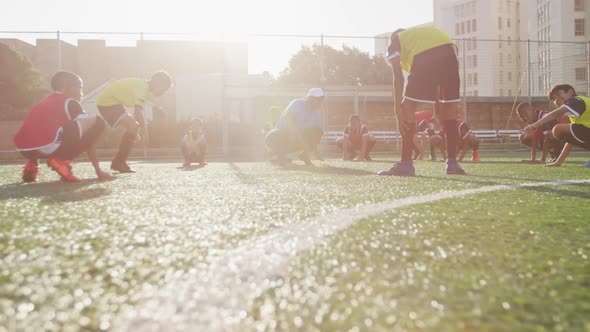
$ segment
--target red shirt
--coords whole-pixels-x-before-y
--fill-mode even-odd
[[[416,121],[418,124],[423,121],[430,121],[433,119],[433,115],[429,112],[423,111],[419,111],[421,112],[416,112],[415,115]]]
[[[427,124],[432,122],[434,117],[431,113],[425,111],[415,112],[416,124],[419,132],[425,131],[427,128]]]
[[[53,93],[33,106],[25,119],[23,124],[13,139],[17,150],[24,151],[37,150],[52,144],[57,141],[62,126],[71,119],[71,115],[68,109],[68,104],[70,100],[74,101],[73,99],[60,93]]]

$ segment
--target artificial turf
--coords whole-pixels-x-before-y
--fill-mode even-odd
[[[78,184],[63,183],[48,168],[43,168],[37,183],[20,184],[20,166],[0,165],[0,328],[30,331],[109,329],[118,313],[135,308],[144,293],[153,292],[187,270],[208,267],[208,257],[234,248],[247,241],[314,216],[344,208],[426,194],[501,184],[512,184],[574,179],[590,179],[590,169],[581,168],[584,157],[573,157],[563,167],[554,169],[518,163],[526,155],[486,158],[480,163],[463,163],[470,175],[462,177],[443,175],[443,162],[416,162],[417,178],[376,177],[373,172],[390,166],[393,160],[357,163],[328,160],[309,167],[296,164],[281,169],[268,163],[212,163],[204,168],[181,169],[179,163],[134,163],[138,173],[120,175],[113,181],[97,182],[89,164],[76,164],[74,172],[85,180]],[[385,330],[458,330],[581,330],[588,329],[590,276],[587,257],[590,250],[589,185],[579,185],[496,192],[410,207],[367,218],[321,244],[292,263],[292,272],[284,283],[256,300],[242,328],[251,329],[261,326],[299,330]],[[439,247],[448,255],[441,260]]]

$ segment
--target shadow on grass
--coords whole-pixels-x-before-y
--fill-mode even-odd
[[[176,169],[178,169],[182,171],[193,171],[201,169],[205,167],[206,166],[201,166],[197,164],[198,165],[182,166],[176,167]]]
[[[420,175],[416,175],[415,178],[427,179],[432,180],[438,180],[447,182],[450,181],[466,183],[486,185],[490,186],[497,185],[502,185],[506,183],[500,183],[500,182],[476,180],[481,176],[468,174],[464,175],[447,175],[442,173],[440,177]]]
[[[230,167],[234,172],[233,174],[237,177],[240,182],[244,184],[255,184],[259,183],[259,179],[255,176],[248,174],[244,173],[234,162],[230,162],[228,163]]]
[[[569,190],[561,189],[553,187],[527,187],[519,188],[526,190],[535,192],[542,193],[554,194],[562,196],[574,197],[577,198],[590,199],[590,184],[580,183],[573,184],[563,184],[569,187],[575,187],[582,188],[588,191],[581,191]]]
[[[109,180],[85,179],[78,183],[68,183],[61,181],[44,182],[34,183],[18,183],[8,184],[0,186],[0,201],[11,199],[33,198],[44,197],[42,202],[46,203],[65,202],[72,202],[88,200],[108,195],[111,193],[111,190],[106,188],[85,188],[94,184],[109,182],[114,180]]]
[[[287,164],[279,168],[289,170],[305,171],[311,173],[322,174],[347,175],[357,176],[368,175],[375,175],[375,172],[365,170],[332,166],[324,165],[319,166],[313,165],[306,166],[308,165]]]

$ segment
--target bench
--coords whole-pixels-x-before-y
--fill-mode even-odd
[[[496,142],[503,143],[512,139],[518,139],[520,134],[520,130],[473,130],[472,133],[483,142]]]
[[[472,130],[472,133],[483,142],[503,142],[506,138],[513,139],[518,139],[520,134],[519,130]],[[375,137],[378,142],[385,142],[390,143],[399,140],[402,136],[396,131],[369,131],[369,134]],[[325,131],[322,139],[324,143],[335,143],[339,137],[343,137],[343,131]]]
[[[385,142],[390,143],[399,140],[402,136],[396,131],[369,131],[369,134],[373,136],[379,142]],[[322,139],[324,143],[334,143],[340,138],[344,135],[342,131],[326,131],[323,135]]]

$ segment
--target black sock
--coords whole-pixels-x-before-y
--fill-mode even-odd
[[[402,145],[401,158],[401,162],[411,161],[412,159],[412,153],[414,149],[414,143],[413,139],[414,137],[413,133],[408,133],[404,135],[402,135]]]
[[[457,136],[458,136],[457,126],[457,122],[453,119],[454,120],[445,120],[444,125],[445,123],[445,134],[446,138],[445,142],[446,146],[447,158],[448,161],[456,161]]]

